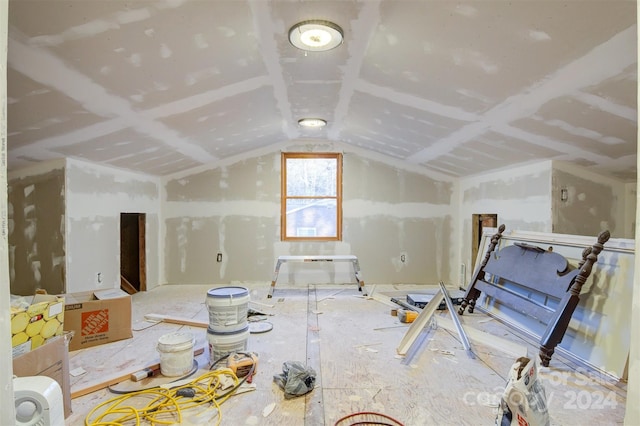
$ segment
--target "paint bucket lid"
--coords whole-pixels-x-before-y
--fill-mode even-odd
[[[191,333],[183,333],[177,332],[164,335],[159,338],[157,347],[160,352],[177,352],[192,348],[195,342],[194,335]]]
[[[245,327],[239,330],[233,331],[216,331],[209,327],[207,329],[207,333],[211,335],[220,336],[231,336],[238,335],[249,332],[249,327],[247,324]]]
[[[210,289],[207,293],[207,296],[213,298],[222,298],[226,299],[231,298],[244,297],[249,295],[249,292],[247,288],[238,286],[229,286],[225,287],[222,287]]]
[[[249,325],[249,330],[251,334],[255,334],[267,332],[273,329],[273,325],[271,322],[265,321],[261,321],[259,322],[251,322]]]

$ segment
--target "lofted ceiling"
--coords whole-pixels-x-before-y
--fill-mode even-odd
[[[637,48],[636,1],[619,0],[477,1],[430,0],[296,1],[237,0],[9,0],[8,85],[8,167],[10,171],[55,158],[67,157],[162,176],[293,140],[336,141],[372,151],[453,177],[468,176],[514,165],[552,159],[572,162],[629,182],[636,182],[637,128]],[[331,51],[305,53],[289,44],[287,33],[295,23],[310,19],[330,20],[344,29],[344,43]],[[329,123],[322,129],[302,129],[296,122],[303,117],[322,117]]]

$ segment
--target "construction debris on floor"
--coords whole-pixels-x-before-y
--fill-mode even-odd
[[[67,425],[122,420],[127,425],[169,421],[179,424],[304,424],[349,425],[367,417],[393,425],[458,423],[470,418],[489,424],[496,421],[514,360],[536,350],[535,345],[517,336],[507,327],[481,313],[461,316],[453,309],[438,310],[441,302],[455,303],[454,291],[434,286],[378,286],[366,296],[351,286],[340,287],[311,285],[304,288],[280,288],[272,305],[265,305],[267,287],[246,287],[250,300],[230,306],[212,298],[204,286],[166,286],[133,296],[134,338],[70,353],[70,369],[80,374],[72,377],[73,412],[67,419]],[[576,375],[576,367],[559,356],[553,366],[537,370],[538,381],[546,390],[549,417],[553,424],[623,420],[626,390],[621,385]],[[194,336],[188,360],[194,362],[184,378],[163,376],[157,345],[161,337],[176,334]],[[603,409],[570,413],[562,409],[570,392],[606,393],[612,403]],[[407,296],[428,293],[433,301],[422,308],[409,304]],[[415,316],[413,322],[402,322],[402,316],[389,316],[389,307]],[[246,336],[244,329],[254,324],[265,324]],[[393,302],[394,298],[410,306],[411,310]],[[458,330],[452,312],[460,322]],[[178,346],[188,342],[171,341]],[[220,336],[231,338],[220,342]]]

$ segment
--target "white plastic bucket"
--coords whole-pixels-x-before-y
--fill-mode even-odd
[[[244,329],[233,332],[217,332],[209,328],[207,331],[207,338],[209,343],[210,365],[227,355],[233,352],[244,352],[247,348],[247,341],[250,334],[248,324]]]
[[[157,348],[160,355],[160,367],[162,375],[170,377],[182,376],[190,372],[193,367],[194,352],[193,349],[195,341],[193,333],[180,333],[176,332],[161,336],[158,341]]]
[[[208,307],[209,315],[209,328],[216,332],[234,332],[244,329],[247,325],[247,319],[249,296],[249,292],[247,288],[234,286],[209,289],[207,294],[206,303]]]

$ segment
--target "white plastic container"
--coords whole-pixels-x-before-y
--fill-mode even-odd
[[[207,338],[209,343],[210,365],[227,355],[233,352],[245,352],[247,348],[247,343],[249,335],[250,334],[248,324],[244,329],[232,332],[217,332],[209,328],[207,331]]]
[[[236,286],[212,288],[207,293],[206,303],[208,307],[209,315],[209,328],[216,332],[226,333],[238,331],[244,329],[247,325],[247,319],[249,296],[249,292],[247,288]]]
[[[190,333],[181,333],[177,332],[164,335],[159,338],[157,348],[160,355],[160,367],[162,375],[170,377],[183,376],[190,372],[193,367],[194,353],[193,347],[195,342],[194,335]]]

